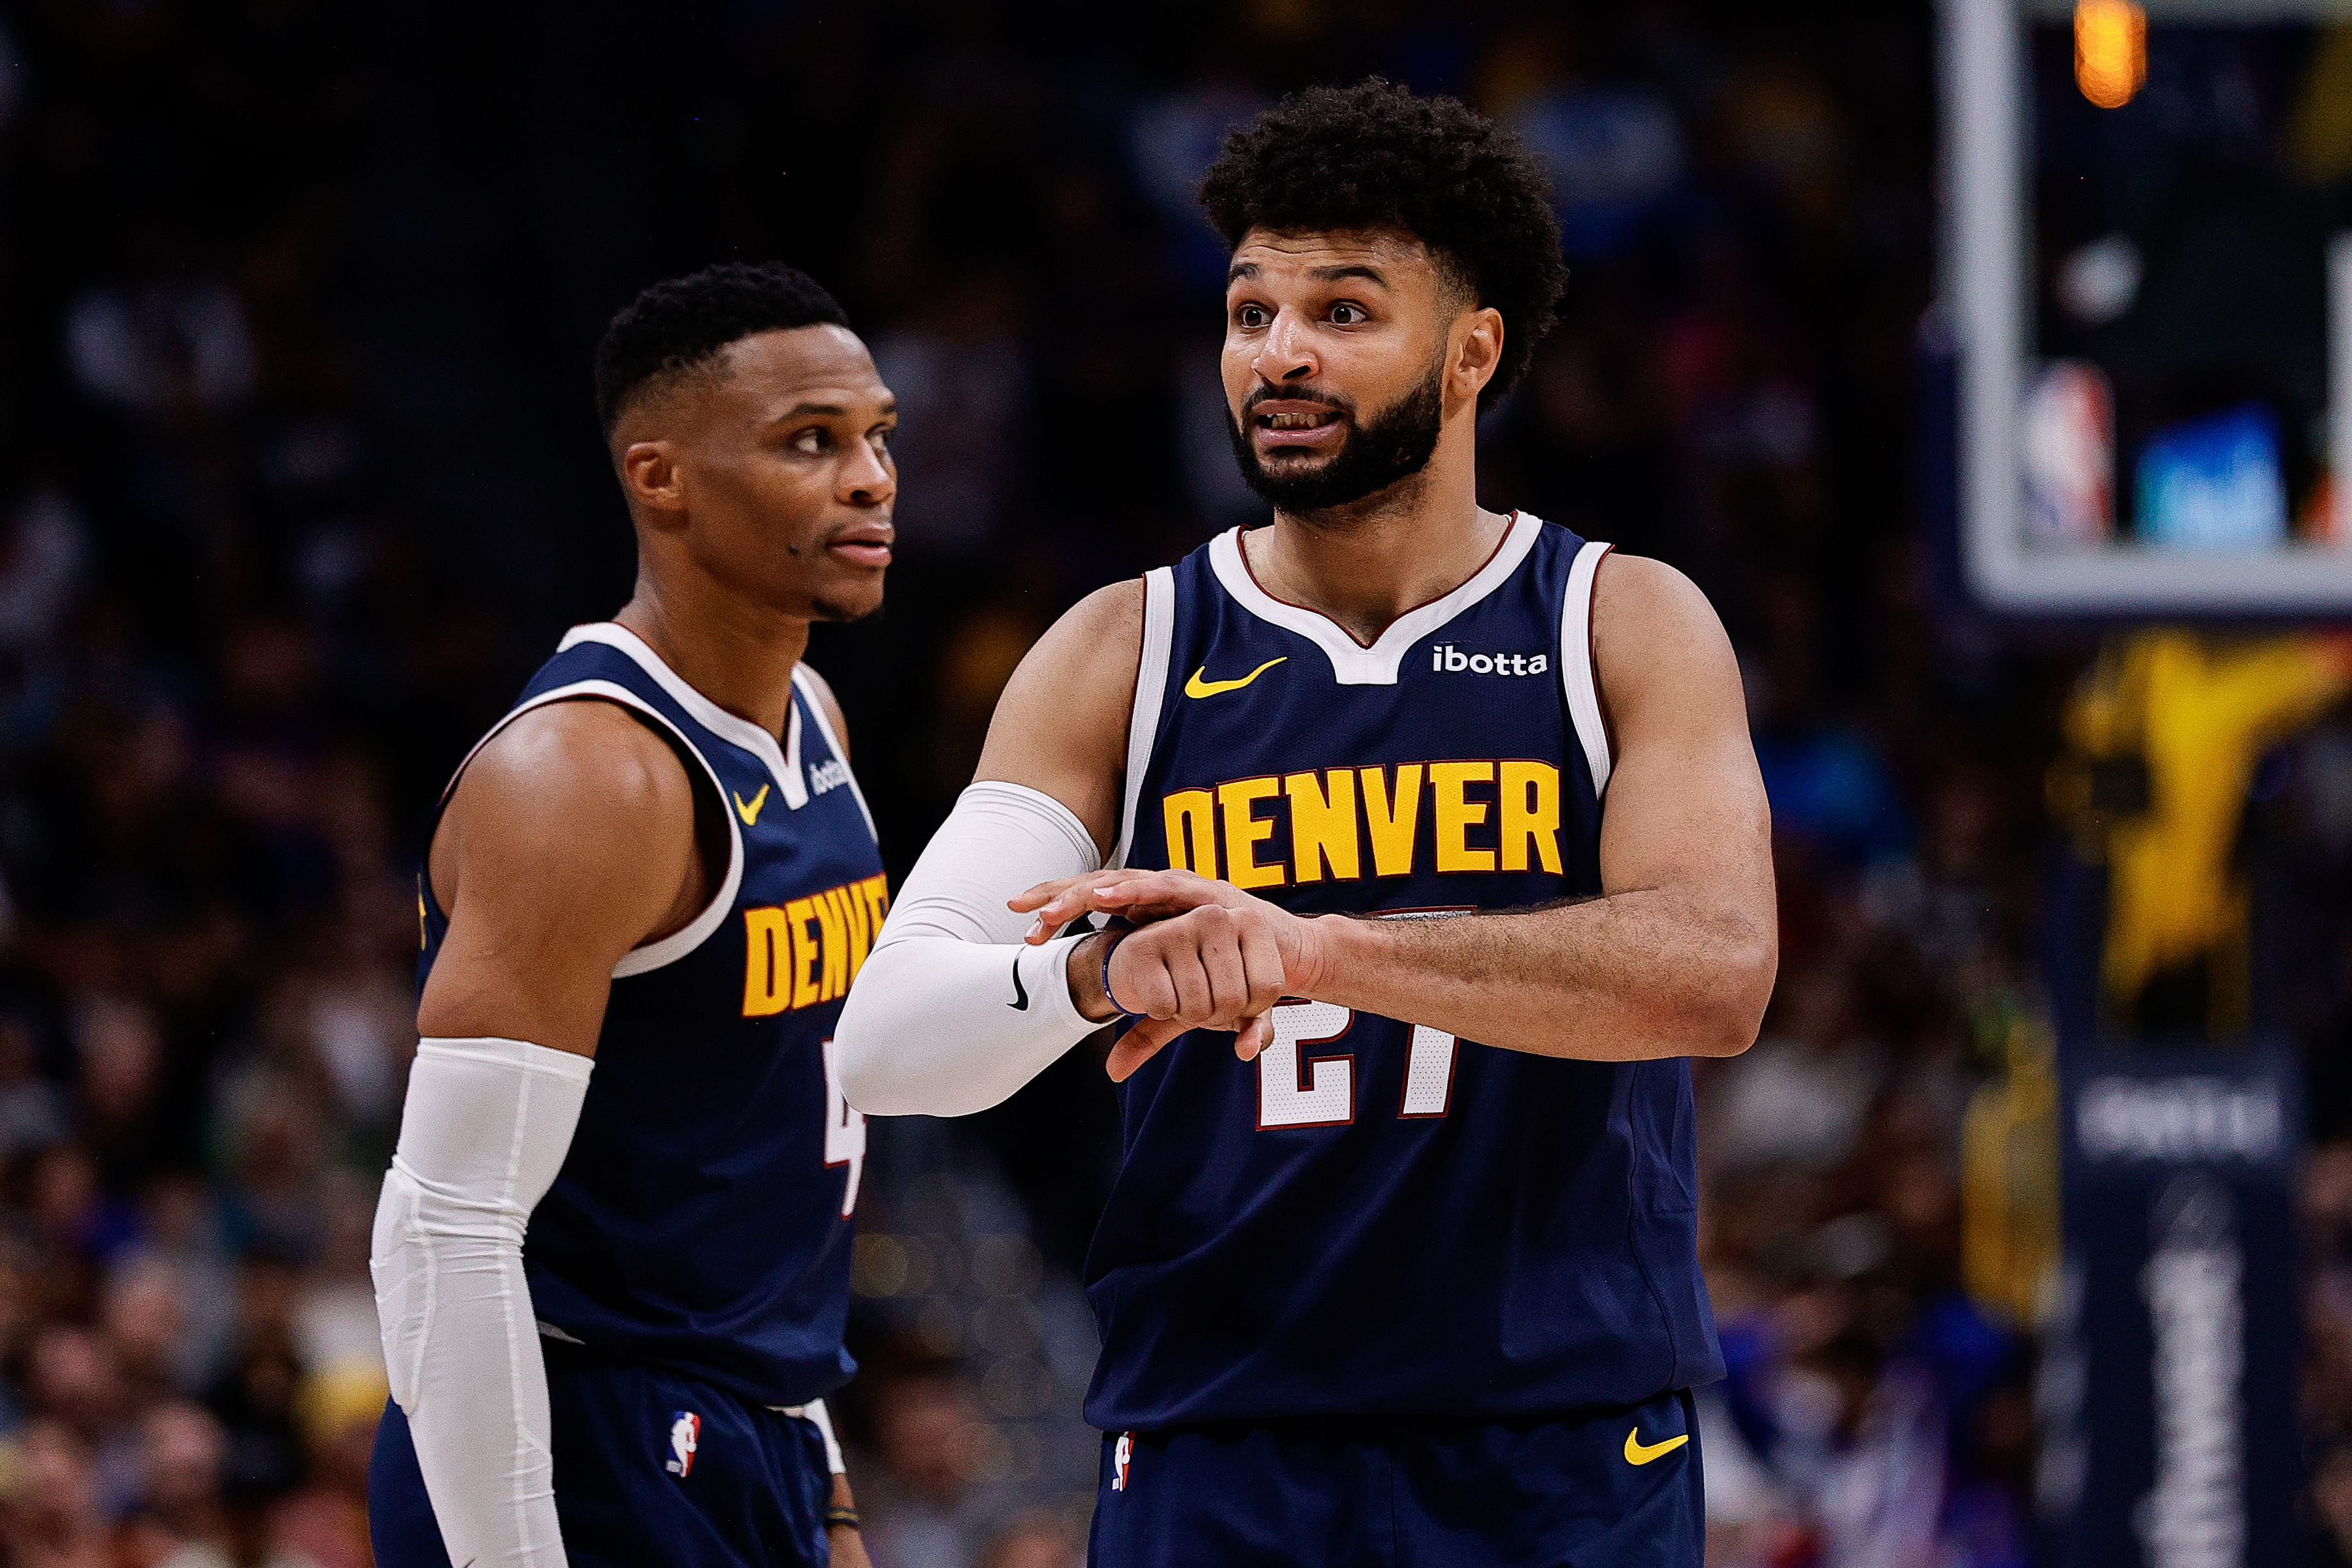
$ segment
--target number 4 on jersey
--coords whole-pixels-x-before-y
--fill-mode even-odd
[[[841,1210],[844,1219],[852,1215],[859,1189],[867,1141],[866,1117],[847,1102],[837,1068],[834,1040],[828,1037],[822,1043],[826,1090],[824,1161],[827,1168],[846,1165],[847,1169]]]
[[[1354,1011],[1329,1003],[1307,1001],[1282,1005],[1273,1011],[1273,1040],[1259,1053],[1259,1130],[1345,1124],[1354,1120],[1355,1062],[1347,1052],[1301,1056],[1311,1047],[1337,1041],[1353,1026]],[[1406,1118],[1441,1118],[1447,1110],[1457,1041],[1454,1036],[1425,1026],[1412,1026],[1400,1116]]]

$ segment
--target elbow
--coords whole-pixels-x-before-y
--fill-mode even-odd
[[[876,946],[850,989],[828,1048],[834,1081],[850,1108],[871,1117],[940,1114],[920,1053],[908,1050],[907,1042],[921,1037],[920,1023],[906,1006],[905,952],[893,943]]]
[[[962,1116],[984,1110],[996,1101],[964,1092],[950,1065],[932,1053],[907,1049],[906,1041],[923,1037],[923,1025],[916,1019],[859,1005],[856,986],[838,1023],[831,1045],[833,1069],[841,1094],[850,1108],[868,1116]]]
[[[1778,947],[1775,931],[1746,930],[1722,951],[1708,967],[1708,982],[1692,1010],[1690,1055],[1719,1058],[1736,1057],[1749,1048],[1759,1036],[1777,978]]]
[[[912,1070],[893,1053],[876,1048],[845,1050],[843,1037],[837,1034],[835,1041],[840,1089],[848,1106],[869,1117],[920,1116],[960,1117],[988,1109],[994,1101],[960,1092],[951,1079]]]
[[[838,1088],[848,1106],[866,1115],[898,1114],[893,1104],[887,1075],[880,1071],[871,1054],[857,1047],[855,1037],[838,1032],[834,1040],[834,1058]]]
[[[866,1026],[869,1021],[860,1016],[856,987],[837,1024],[830,1047],[832,1068],[840,1091],[849,1106],[866,1115],[898,1115],[910,1113],[904,1102],[905,1089],[892,1066],[891,1054],[883,1044],[887,1030]]]
[[[866,1053],[853,1068],[849,1054],[838,1056],[839,1086],[847,1106],[867,1116],[885,1117],[944,1113],[913,1085],[893,1071],[889,1063],[877,1058],[876,1053]]]

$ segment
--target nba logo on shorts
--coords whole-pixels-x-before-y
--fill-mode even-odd
[[[1111,1488],[1115,1491],[1123,1491],[1126,1488],[1132,1452],[1133,1435],[1130,1431],[1121,1433],[1114,1447],[1114,1476]]]
[[[665,1469],[681,1479],[688,1477],[694,1465],[698,1442],[699,1416],[692,1412],[677,1412],[674,1416],[669,1436],[670,1457],[666,1463]]]

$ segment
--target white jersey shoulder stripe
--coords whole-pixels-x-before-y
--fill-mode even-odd
[[[1152,754],[1163,700],[1171,678],[1175,606],[1174,577],[1171,568],[1162,567],[1145,573],[1142,639],[1130,719],[1124,785],[1124,804],[1117,845],[1108,865],[1124,868],[1133,841],[1141,790]]]
[[[797,703],[790,706],[785,740],[781,749],[777,738],[754,722],[725,710],[679,676],[635,634],[616,623],[605,622],[573,626],[559,643],[559,653],[592,640],[613,647],[631,659],[695,721],[719,737],[759,758],[775,783],[785,806],[795,811],[806,805],[810,795],[800,763],[802,720]]]
[[[557,702],[585,700],[607,700],[625,706],[661,725],[700,764],[718,800],[730,834],[730,857],[727,873],[712,900],[688,924],[667,936],[632,950],[611,971],[615,980],[649,973],[688,955],[717,931],[729,917],[740,887],[745,867],[745,846],[734,813],[726,809],[727,790],[709,763],[679,727],[639,695],[614,682],[593,679],[553,689],[521,703],[499,721],[470,750],[450,781],[445,800],[478,752],[520,715]]]
[[[1605,542],[1589,542],[1582,546],[1571,565],[1563,595],[1560,642],[1560,670],[1570,714],[1589,764],[1596,797],[1605,795],[1612,762],[1598,692],[1591,642],[1591,608],[1600,562],[1612,547]]]

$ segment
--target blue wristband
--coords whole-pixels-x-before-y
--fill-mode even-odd
[[[1147,1016],[1128,1010],[1118,999],[1112,989],[1109,973],[1111,960],[1118,947],[1132,930],[1117,931],[1104,949],[1100,978],[1102,990],[1106,999],[1118,1012],[1118,1017],[1108,1022],[1115,1023],[1122,1021],[1132,1022],[1140,1019]]]

